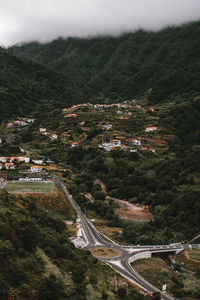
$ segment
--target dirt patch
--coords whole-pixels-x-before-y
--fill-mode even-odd
[[[90,193],[86,193],[88,194],[84,194],[84,197],[92,203],[94,203],[94,199]]]
[[[137,221],[147,221],[154,220],[154,218],[152,214],[150,212],[148,208],[148,207],[141,205],[135,205],[128,202],[129,201],[122,200],[108,196],[106,196],[106,200],[110,200],[114,201],[119,204],[120,207],[115,210],[115,211],[121,218],[126,219]],[[102,191],[106,194],[107,194],[106,189],[106,187],[102,181],[98,179],[97,178],[94,182],[94,186],[95,184],[99,184],[101,187]]]
[[[111,239],[117,241],[118,237],[123,233],[123,229],[119,227],[109,227],[109,221],[102,219],[95,219],[95,220],[94,224],[97,229],[98,230],[105,235]]]
[[[104,258],[116,257],[117,256],[121,253],[120,252],[114,249],[108,248],[94,248],[90,250],[92,254],[92,255]]]
[[[188,260],[192,261],[193,262],[200,263],[200,258],[198,261],[197,257],[198,259],[200,256],[200,250],[189,250],[191,251],[186,251],[184,252],[185,256],[187,259]]]
[[[165,145],[168,143],[164,140],[159,138],[141,138],[144,140],[150,143],[160,145]]]
[[[127,201],[107,196],[106,199],[108,200],[112,200],[119,204],[120,207],[115,210],[115,211],[120,217],[124,219],[128,219],[138,221],[147,221],[154,220],[154,218],[147,207],[142,205],[136,205],[132,204]]]
[[[98,184],[99,186],[100,184],[102,190],[106,195],[107,191],[106,193],[106,188],[104,184],[101,180],[97,179],[94,181],[94,185]]]

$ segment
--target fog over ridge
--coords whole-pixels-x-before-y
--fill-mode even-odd
[[[188,22],[200,20],[200,0],[41,0],[0,0],[0,44],[6,46],[22,42],[26,42],[36,40],[43,42],[52,40],[59,36],[67,37],[71,36],[86,37],[90,35],[95,35],[104,34],[115,35],[129,31],[134,31],[140,28],[151,30],[158,30],[169,25],[177,25]]]

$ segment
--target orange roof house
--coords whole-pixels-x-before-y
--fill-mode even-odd
[[[15,167],[13,163],[5,163],[5,168],[8,169],[15,169]]]
[[[75,147],[79,146],[79,143],[75,141],[75,143],[74,141],[71,145],[71,147]]]
[[[158,128],[154,126],[152,127],[147,127],[145,130],[145,132],[150,132],[158,130],[156,129]]]

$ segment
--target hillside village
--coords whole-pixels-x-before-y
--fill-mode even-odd
[[[59,141],[70,147],[98,147],[106,151],[120,150],[134,152],[143,152],[148,151],[157,154],[167,147],[167,142],[172,136],[163,134],[162,129],[158,127],[159,109],[146,106],[146,100],[133,100],[131,101],[124,101],[123,103],[97,104],[86,103],[74,105],[70,108],[63,109],[60,118],[58,128],[53,132],[40,124],[38,128],[38,133],[46,138],[40,142],[46,147],[48,140],[52,143]],[[17,120],[8,122],[1,132],[1,145],[9,141],[8,138],[11,134],[13,141],[15,135],[17,136],[21,134],[34,124],[35,119],[27,117],[23,118],[18,117]],[[12,157],[2,158],[0,168],[14,169],[16,162],[22,162],[29,163],[31,158],[30,156],[25,157]],[[39,161],[40,165],[45,161],[34,157],[33,162]],[[15,143],[18,148],[19,146],[22,154],[24,145]]]

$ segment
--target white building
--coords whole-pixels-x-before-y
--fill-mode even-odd
[[[32,159],[32,162],[38,165],[42,165],[44,161],[41,159]]]
[[[71,240],[75,247],[78,248],[82,248],[85,244],[85,242],[83,238],[82,237],[78,237],[76,238],[72,240]]]
[[[106,124],[108,125],[103,125],[102,128],[108,130],[112,129],[112,124]]]
[[[18,126],[22,126],[22,127],[27,125],[27,123],[23,121],[17,120],[13,122],[15,123],[14,124]]]
[[[2,169],[3,165],[1,163],[0,165],[0,169]]]
[[[56,140],[57,138],[57,134],[51,134],[50,137],[51,140]]]
[[[28,118],[27,121],[28,123],[32,123],[36,120],[32,118]]]
[[[141,146],[142,145],[141,141],[137,139],[133,139],[131,142],[132,145]]]
[[[43,169],[39,166],[32,166],[31,169],[32,172],[41,172],[42,170]]]
[[[39,128],[40,133],[42,133],[46,132],[46,128]]]
[[[103,142],[97,146],[100,148],[102,148],[107,151],[110,151],[115,148],[121,148],[122,144],[121,146],[121,141],[119,140],[112,140],[109,142]]]
[[[157,130],[157,127],[147,127],[145,130],[145,132],[152,132]]]

